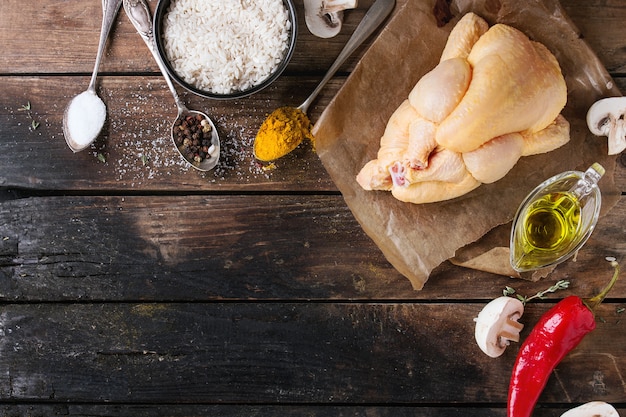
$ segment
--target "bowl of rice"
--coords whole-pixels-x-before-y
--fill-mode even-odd
[[[276,80],[288,65],[295,47],[297,32],[297,21],[295,8],[291,0],[159,0],[155,13],[154,30],[156,45],[169,73],[174,80],[189,91],[204,97],[216,99],[232,99],[244,97],[262,90]]]

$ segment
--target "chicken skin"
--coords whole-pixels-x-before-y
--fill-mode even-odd
[[[490,28],[484,19],[469,12],[453,28],[438,65],[419,80],[407,97],[391,116],[381,139],[377,158],[366,163],[357,176],[357,181],[364,190],[388,190],[399,200],[418,204],[447,200],[466,194],[483,183],[492,183],[504,177],[522,156],[548,152],[569,142],[569,123],[560,113],[566,104],[567,88],[557,60],[543,44],[532,41],[520,31],[504,24],[496,24]]]

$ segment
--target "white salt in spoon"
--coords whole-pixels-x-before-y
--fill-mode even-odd
[[[63,120],[63,130],[66,141],[70,149],[74,152],[78,152],[88,147],[96,139],[105,123],[106,115],[106,107],[95,91],[97,73],[110,30],[123,0],[102,0],[102,7],[103,12],[99,44],[94,68],[88,89],[72,99],[65,110]]]
[[[208,171],[214,168],[218,164],[220,153],[220,141],[218,133],[212,120],[205,114],[201,112],[193,110],[189,110],[180,99],[165,66],[163,60],[156,49],[151,15],[147,4],[145,0],[123,0],[124,10],[153,55],[174,98],[178,111],[178,115],[173,124],[171,130],[171,136],[175,146],[181,156],[194,168],[201,171]],[[211,139],[211,145],[205,158],[200,161],[195,161],[184,154],[180,147],[176,144],[174,131],[177,127],[176,121],[191,115],[192,116],[200,115],[210,125]]]

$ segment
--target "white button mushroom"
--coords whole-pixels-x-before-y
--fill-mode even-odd
[[[357,8],[358,0],[304,0],[305,16],[305,21],[308,28],[312,34],[321,38],[329,38],[333,37],[339,33],[341,29],[343,21],[343,11],[349,9]]]
[[[599,136],[608,136],[608,155],[615,155],[621,153],[626,147],[626,97],[610,97],[595,102],[590,108],[587,114],[587,123],[588,127],[593,134]]]
[[[504,351],[511,341],[519,342],[519,334],[523,327],[517,320],[522,316],[524,309],[523,303],[518,299],[506,296],[502,296],[493,300],[484,307],[475,320],[476,324],[475,331],[475,338],[477,343],[481,350],[489,356],[494,358],[500,356]]]
[[[562,414],[561,417],[619,417],[617,410],[611,405],[605,402],[599,401],[593,401],[569,410]]]

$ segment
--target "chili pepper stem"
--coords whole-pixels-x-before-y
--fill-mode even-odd
[[[614,273],[612,278],[610,281],[600,293],[591,298],[584,301],[585,305],[592,311],[601,303],[609,292],[613,287],[617,280],[619,276],[620,268],[618,262],[614,259],[610,259],[611,266],[614,268]]]

